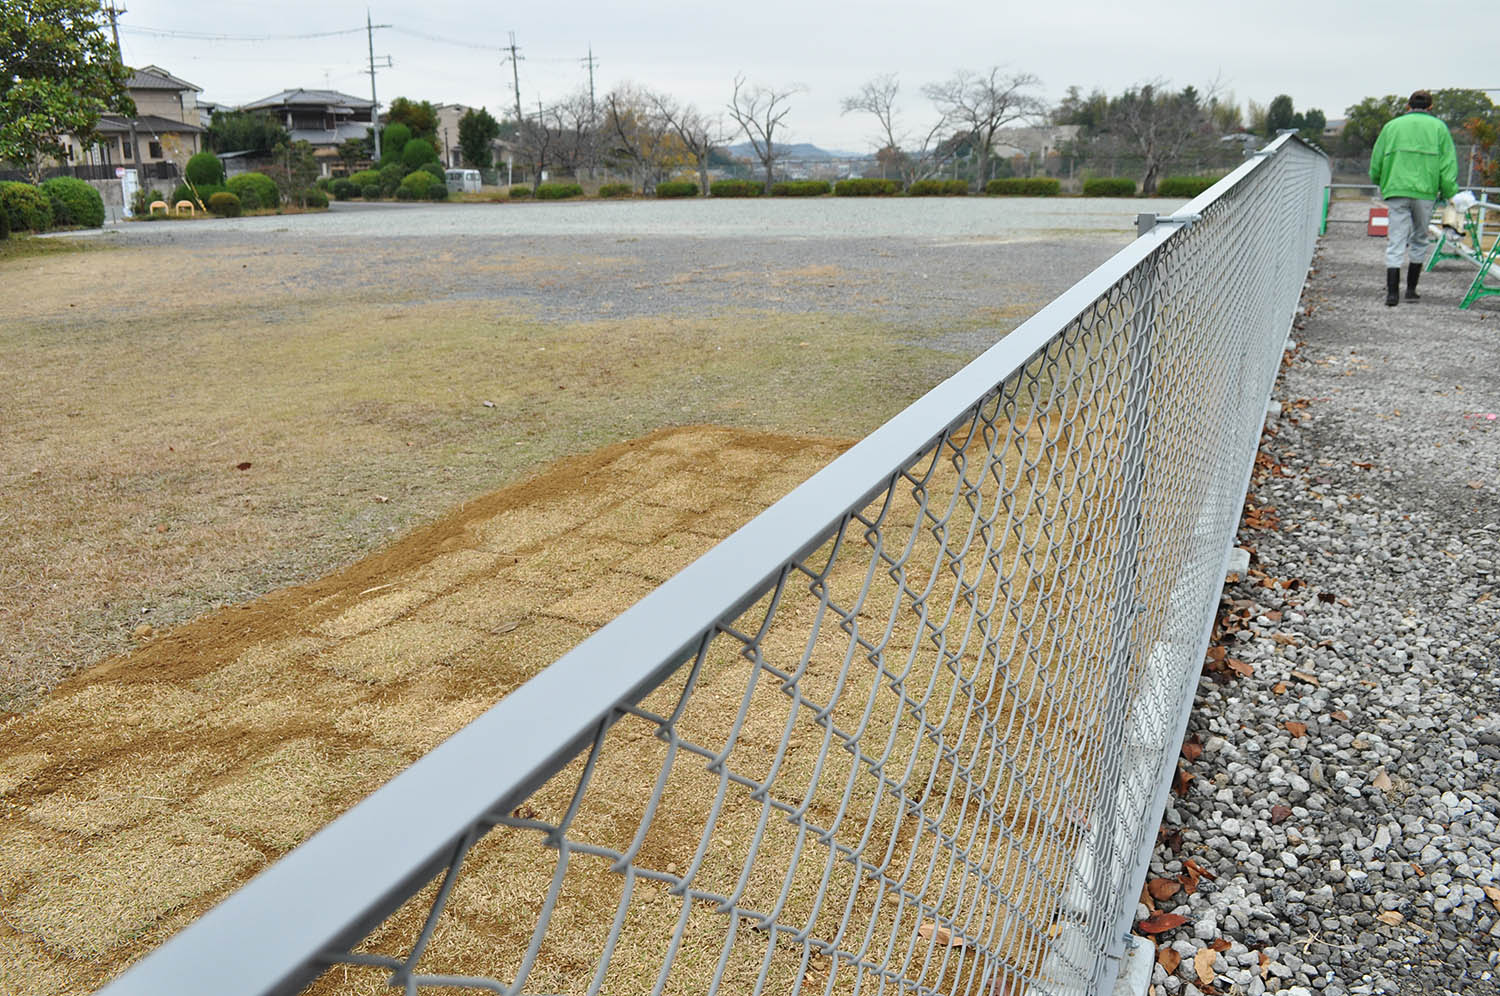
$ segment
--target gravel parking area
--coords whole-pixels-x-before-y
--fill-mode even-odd
[[[1465,313],[1456,306],[1474,271],[1454,261],[1423,277],[1420,302],[1384,307],[1381,244],[1352,226],[1335,226],[1323,243],[1294,338],[1298,343],[1278,387],[1281,415],[1270,420],[1240,542],[1255,554],[1247,576],[1228,587],[1211,656],[1147,885],[1157,910],[1181,913],[1188,923],[1161,935],[1153,983],[1157,994],[1451,994],[1500,994],[1500,598],[1495,597],[1500,539],[1500,310],[1494,297]],[[1363,202],[1342,209],[1363,216]]]

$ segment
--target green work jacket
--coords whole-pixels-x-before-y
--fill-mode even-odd
[[[1441,120],[1426,112],[1410,111],[1389,121],[1380,132],[1372,152],[1369,176],[1380,188],[1382,198],[1407,197],[1427,200],[1451,198],[1456,192],[1457,163],[1454,145],[1448,128]]]

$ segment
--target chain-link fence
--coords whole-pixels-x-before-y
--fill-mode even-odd
[[[1286,135],[1173,218],[1162,222],[968,366],[117,980],[108,993],[242,993],[475,990],[503,993],[958,993],[1009,996],[1108,992],[1118,970],[1219,595],[1265,409],[1316,237],[1326,158]]]

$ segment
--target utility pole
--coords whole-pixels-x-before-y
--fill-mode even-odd
[[[516,44],[515,34],[513,30],[509,34],[509,59],[513,72],[513,84],[515,103],[515,112],[518,130],[523,122],[518,75],[518,62],[520,58]]]
[[[587,66],[589,75],[590,113],[590,127],[594,125],[596,119],[595,114],[595,89],[594,70],[599,61],[592,55],[592,49],[590,44],[587,57],[579,62]]]
[[[371,120],[373,139],[374,159],[378,163],[381,157],[378,99],[376,93],[376,73],[377,67],[376,58],[373,52],[373,31],[375,27],[387,28],[391,25],[372,26],[370,13],[367,7],[367,38],[369,58],[369,73],[371,81],[372,107],[371,112]],[[380,68],[391,68],[393,64],[389,55],[381,57],[386,61]]]
[[[136,128],[136,117],[133,112],[127,119],[127,123],[132,165],[136,168],[140,189],[145,189],[145,171],[141,157]],[[110,18],[117,58],[123,66],[124,62],[119,37],[117,15],[128,12],[123,8],[117,8],[112,0],[107,10]]]

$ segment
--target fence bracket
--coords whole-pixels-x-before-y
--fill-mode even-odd
[[[1150,212],[1138,214],[1136,219],[1138,237],[1146,234],[1158,225],[1171,224],[1186,227],[1190,226],[1201,219],[1201,215],[1197,213],[1181,213],[1172,215],[1160,216]]]

